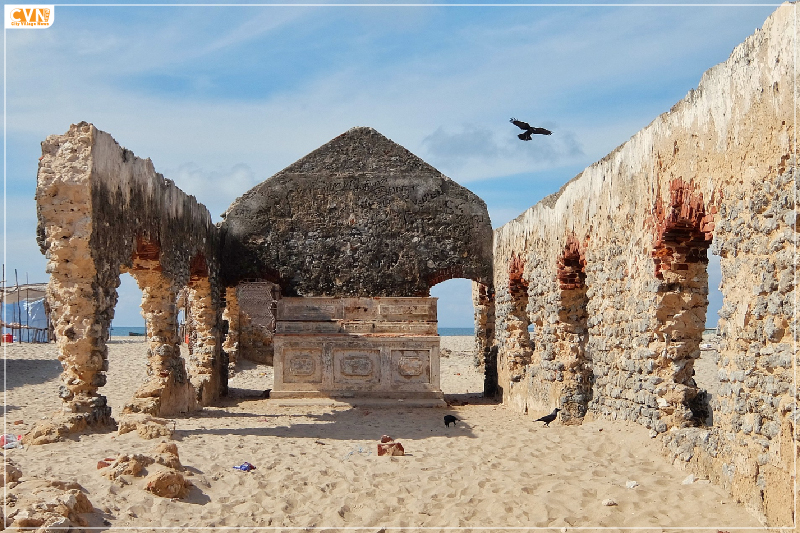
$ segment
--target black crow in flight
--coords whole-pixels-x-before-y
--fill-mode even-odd
[[[557,412],[561,411],[560,410],[559,408],[555,408],[553,412],[550,414],[542,417],[534,421],[540,421],[544,422],[546,427],[549,427],[549,423],[555,420],[557,416]]]
[[[551,131],[544,128],[534,127],[530,126],[528,123],[520,121],[512,117],[509,121],[521,129],[526,131],[523,133],[519,134],[518,138],[524,141],[531,141],[531,134],[550,135],[553,133]]]

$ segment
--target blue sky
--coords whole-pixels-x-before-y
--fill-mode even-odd
[[[215,222],[234,198],[352,126],[372,126],[485,199],[495,228],[507,222],[622,143],[695,88],[703,72],[723,60],[775,10],[777,5],[693,7],[640,6],[592,7],[574,4],[560,7],[525,6],[503,7],[340,7],[80,6],[56,5],[55,25],[45,30],[5,30],[6,149],[5,265],[34,281],[46,281],[45,262],[35,242],[36,212],[34,198],[40,142],[82,120],[92,122],[140,157],[151,157],[157,170],[208,206]],[[471,326],[470,283],[457,279],[435,287],[432,295],[440,297],[440,326]],[[140,291],[128,276],[124,276],[114,323],[119,326],[144,325],[138,309]],[[508,119],[513,116],[555,131],[553,136],[520,143]],[[712,310],[721,306],[712,294]]]

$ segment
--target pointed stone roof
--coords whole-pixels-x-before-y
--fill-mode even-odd
[[[428,294],[431,286],[455,276],[491,283],[492,263],[492,230],[485,202],[401,146],[367,126],[351,129],[310,153],[253,188],[231,204],[220,224],[225,240],[222,253],[224,283],[230,286],[244,279],[268,279],[280,285],[284,295],[321,296],[418,296]]]
[[[276,176],[287,174],[326,174],[331,175],[377,173],[388,175],[399,173],[423,173],[447,178],[436,169],[400,145],[389,139],[371,127],[354,127],[323,145],[276,174]]]

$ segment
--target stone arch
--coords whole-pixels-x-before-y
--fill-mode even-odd
[[[681,427],[700,424],[708,413],[700,413],[699,390],[694,379],[694,360],[699,357],[708,301],[707,251],[713,238],[713,217],[706,214],[702,191],[692,182],[678,178],[669,181],[669,198],[666,202],[658,195],[654,206],[655,234],[652,255],[656,278],[658,282],[655,310],[656,327],[655,332],[656,374],[665,380],[655,391],[662,421],[670,427]]]
[[[495,330],[494,293],[493,286],[472,278],[471,293],[473,307],[474,347],[477,364],[484,374],[484,397],[494,397],[497,392],[498,375],[497,370],[497,349],[495,345]],[[429,280],[429,290],[440,283],[453,279],[469,279],[457,274],[460,270],[448,269],[448,270]]]
[[[148,290],[143,297],[143,311],[148,317],[148,344],[150,355],[148,379],[127,407],[128,412],[139,411],[176,414],[192,407],[176,346],[174,329],[176,288],[188,283],[190,258],[200,253],[209,258],[207,272],[212,294],[217,284],[219,269],[217,257],[218,234],[206,208],[155,171],[150,160],[142,160],[117,144],[111,136],[84,122],[71,126],[67,134],[50,136],[42,145],[36,196],[38,218],[37,239],[43,253],[47,255],[50,278],[48,293],[60,362],[64,369],[61,378],[62,412],[33,428],[26,438],[33,443],[51,442],[89,427],[113,427],[110,409],[99,389],[106,383],[105,372],[108,367],[106,342],[117,299],[120,271],[131,271]]]
[[[173,280],[163,274],[160,261],[161,246],[158,240],[138,235],[136,238],[131,267],[121,267],[121,272],[130,272],[142,292],[141,310],[146,324],[148,349],[147,380],[136,391],[132,400],[125,407],[122,413],[144,413],[156,416],[173,416],[190,412],[198,408],[194,390],[188,378],[185,363],[180,353],[177,318],[177,306],[178,288]]]

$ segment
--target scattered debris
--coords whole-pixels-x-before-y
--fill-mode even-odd
[[[342,461],[346,461],[348,459],[353,455],[357,453],[363,455],[371,455],[371,451],[365,449],[361,446],[359,445],[355,447],[351,451],[346,454]]]
[[[685,478],[682,482],[683,485],[687,485],[692,484],[698,479],[692,474],[691,474]]]
[[[185,479],[182,473],[171,469],[159,469],[147,476],[146,480],[146,490],[158,496],[166,498],[182,498],[187,494],[192,485],[189,481]]]
[[[20,447],[22,447],[22,435],[5,434],[0,437],[0,445],[5,449]]]
[[[254,470],[257,468],[255,466],[248,462],[244,462],[240,465],[232,467],[236,469],[247,472]]]
[[[0,475],[2,478],[2,486],[6,486],[7,484],[17,482],[22,477],[22,472],[14,462],[7,458],[3,459],[3,471]]]
[[[83,487],[76,483],[53,480],[28,479],[7,492],[5,503],[5,525],[10,529],[37,529],[37,531],[77,530],[88,525],[85,514],[94,513],[94,508],[85,494]]]
[[[617,504],[617,502],[612,499],[605,499],[602,501],[602,505],[607,506],[616,506]]]
[[[634,487],[638,486],[638,482],[630,480],[626,482],[626,488],[631,489],[636,488]]]
[[[381,443],[378,444],[378,456],[382,456],[386,455],[391,456],[405,456],[404,449],[401,443],[393,441],[395,440],[387,435],[383,435],[381,439]]]
[[[115,458],[105,458],[97,463],[97,468],[101,470],[100,474],[111,480],[118,480],[124,484],[130,484],[121,476],[145,477],[145,490],[162,497],[169,498],[181,498],[185,496],[192,484],[183,475],[184,468],[179,459],[177,445],[173,442],[160,442],[148,455],[142,454],[122,454]],[[157,465],[152,472],[147,472],[147,467],[151,465]]]
[[[134,431],[142,438],[147,439],[152,439],[162,437],[172,438],[176,425],[174,421],[166,419],[154,417],[146,414],[128,413],[121,418],[119,425],[118,434],[123,434]]]

